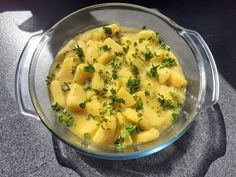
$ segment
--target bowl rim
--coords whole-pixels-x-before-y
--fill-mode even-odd
[[[42,117],[46,117],[43,112],[41,112],[40,106],[39,106],[35,92],[34,83],[33,85],[29,84],[29,88],[30,96],[33,106],[37,113],[40,119],[50,132],[59,139],[63,142],[72,147],[80,152],[89,156],[110,160],[125,160],[138,158],[146,156],[152,154],[161,150],[167,147],[172,144],[180,138],[191,126],[193,122],[197,116],[199,112],[200,106],[195,108],[196,110],[192,117],[190,122],[184,127],[179,132],[179,133],[173,136],[163,143],[149,148],[148,149],[130,153],[109,153],[97,152],[87,149],[79,147],[71,143],[66,139],[65,139],[60,136],[48,126]],[[58,26],[69,17],[86,10],[94,9],[104,7],[116,7],[120,6],[133,8],[139,10],[149,13],[156,16],[160,18],[177,30],[184,32],[184,28],[175,23],[175,22],[159,12],[159,11],[141,6],[133,4],[127,3],[101,3],[82,8],[66,16],[60,20],[55,24],[48,30],[44,32],[40,41],[39,44],[43,41],[45,43],[46,39],[48,39],[48,34],[52,33],[57,26]],[[205,96],[204,92],[201,88],[199,92],[196,105],[201,105],[204,100]],[[39,54],[40,49],[45,45],[41,44],[41,46],[38,46],[35,51],[32,58],[34,58]],[[32,59],[30,65],[29,73],[33,72],[32,69],[35,64]],[[201,78],[200,83],[200,88],[204,87],[206,83],[204,83]],[[205,73],[204,66],[199,68],[203,69],[204,75]],[[29,75],[29,83],[31,78],[30,74]],[[33,79],[34,81],[34,76]]]

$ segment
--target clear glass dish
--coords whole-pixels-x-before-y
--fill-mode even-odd
[[[114,160],[123,160],[136,158],[148,155],[156,152],[170,145],[180,138],[191,126],[191,124],[197,116],[199,112],[214,104],[218,101],[219,93],[219,82],[217,69],[212,55],[206,43],[197,32],[181,27],[171,20],[157,11],[136,5],[120,3],[108,3],[104,4],[100,4],[81,9],[65,17],[42,35],[37,37],[37,43],[29,42],[25,49],[25,53],[33,53],[32,56],[26,54],[24,63],[19,62],[16,74],[16,94],[20,108],[23,114],[36,117],[38,116],[48,129],[61,140],[79,151],[88,155],[100,158]],[[159,139],[147,143],[131,146],[120,150],[114,147],[98,145],[87,142],[71,133],[69,130],[60,124],[50,106],[51,105],[45,80],[51,65],[57,53],[67,42],[78,34],[86,31],[90,29],[109,24],[118,23],[122,25],[137,28],[145,26],[159,33],[162,38],[169,44],[179,59],[189,84],[186,90],[186,99],[178,121],[162,134]],[[37,114],[36,116],[30,107],[31,100]],[[28,78],[28,82],[24,81]]]

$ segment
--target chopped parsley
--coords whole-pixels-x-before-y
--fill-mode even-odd
[[[118,138],[114,143],[114,146],[118,148],[121,148],[123,145],[126,135],[127,131],[126,133],[126,130],[122,130],[120,133],[119,137]]]
[[[72,84],[70,82],[66,83],[68,82],[64,82],[62,88],[63,91],[65,92],[70,91],[70,88],[69,84]]]
[[[145,91],[145,96],[150,96],[150,92],[146,90]]]
[[[138,104],[137,102],[136,109],[137,112],[143,109],[143,102],[139,102]]]
[[[86,80],[84,86],[83,87],[85,91],[88,90],[92,89],[91,88],[91,78],[90,78]]]
[[[133,44],[135,47],[139,44],[135,41]]]
[[[118,98],[114,95],[112,95],[111,98],[111,103],[113,104],[117,103],[121,103],[125,104],[125,100],[122,98]]]
[[[104,26],[103,29],[106,36],[109,37],[112,35],[112,29],[109,27]]]
[[[52,74],[48,76],[47,77],[46,81],[47,85],[50,85],[52,81],[55,77],[55,74]]]
[[[84,71],[87,72],[91,73],[95,72],[95,68],[91,65],[86,66],[84,67]]]
[[[52,104],[51,107],[53,110],[54,111],[58,113],[59,113],[58,119],[61,124],[63,124],[68,127],[72,126],[74,123],[74,119],[72,115],[64,108],[56,102],[57,103]]]
[[[84,139],[86,140],[90,140],[91,139],[91,135],[87,132],[85,133],[84,134]]]
[[[118,77],[118,75],[117,71],[113,70],[112,73],[112,77],[115,81]]]
[[[162,40],[158,34],[160,40],[159,41],[159,47],[162,49],[170,51],[168,50],[170,50],[170,46],[165,43],[163,39]]]
[[[170,95],[174,98],[178,98],[179,97],[177,93],[172,91],[171,90]]]
[[[74,75],[76,71],[78,65],[74,65],[74,67],[73,65],[71,71],[72,75]]]
[[[113,88],[109,91],[114,95],[116,94],[116,90]]]
[[[126,54],[128,52],[129,48],[129,46],[125,47],[123,47],[123,50]]]
[[[158,76],[157,68],[160,67],[158,65],[156,66],[152,65],[152,66],[149,71],[148,74],[150,77],[154,77]]]
[[[88,99],[82,103],[79,104],[80,108],[83,109],[84,109],[88,101],[89,103],[91,100],[92,99]]]
[[[136,125],[129,124],[131,125],[126,126],[126,129],[130,135],[137,133],[140,131],[140,126]]]
[[[176,113],[172,113],[172,120],[173,122],[177,121],[179,115]]]
[[[142,30],[145,30],[146,28],[146,26],[142,26]]]
[[[136,65],[131,65],[131,71],[133,75],[138,75],[139,73],[139,71]]]
[[[102,45],[104,46],[100,47],[101,50],[106,51],[110,51],[112,49],[106,45]]]
[[[60,64],[57,64],[55,68],[58,69],[60,69],[60,67],[61,69]]]
[[[170,58],[167,58],[163,59],[163,60],[161,64],[161,68],[168,67],[177,66],[177,64],[175,60],[176,59]]]
[[[55,103],[51,105],[52,110],[56,112],[59,112],[64,110],[65,109],[56,102]]]
[[[166,100],[163,95],[159,94],[158,93],[159,98],[158,96],[158,100],[160,104],[163,108],[164,110],[173,109],[175,108],[175,104],[170,101],[171,100]]]
[[[74,48],[73,49],[74,53],[75,52],[79,58],[81,62],[83,62],[84,52],[83,54],[83,49],[77,44],[78,45]]]
[[[68,127],[72,126],[74,122],[74,118],[70,115],[69,116],[67,115],[62,114],[58,116],[59,121],[62,125],[63,124]]]
[[[145,59],[146,61],[150,61],[150,60],[153,56],[153,55],[150,50],[150,49],[147,48],[144,54]]]
[[[112,60],[111,64],[113,68],[117,69],[121,66],[122,60],[121,62],[121,57],[117,56]]]
[[[131,78],[127,81],[126,85],[129,89],[131,94],[135,93],[139,88],[141,84],[141,83],[140,79],[136,78]]]

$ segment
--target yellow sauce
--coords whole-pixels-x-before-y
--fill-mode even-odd
[[[157,139],[162,132],[166,130],[177,118],[185,98],[185,88],[187,84],[180,65],[176,57],[168,45],[166,45],[154,31],[147,29],[139,30],[121,26],[117,24],[111,25],[90,30],[77,36],[71,40],[59,51],[51,68],[48,82],[52,103],[52,108],[56,113],[60,122],[66,126],[76,135],[90,141],[101,144],[112,145],[119,147],[123,147],[139,143],[151,141]]]

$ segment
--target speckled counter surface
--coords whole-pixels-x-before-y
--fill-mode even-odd
[[[52,136],[50,133],[39,120],[20,115],[17,105],[14,90],[15,71],[20,54],[29,38],[35,33],[36,30],[32,30],[33,32],[25,31],[21,24],[32,17],[32,12],[23,10],[25,11],[16,11],[2,12],[0,15],[0,77],[0,146],[0,176],[80,176],[72,170],[59,165],[55,157],[52,141]],[[232,81],[236,82],[236,78],[232,78],[229,84],[229,79],[225,80],[225,75],[220,73],[220,97],[219,104],[223,114],[226,128],[227,140],[226,154],[222,157],[213,162],[206,174],[207,177],[219,177],[223,176],[228,177],[232,177],[236,175],[236,99],[236,92],[234,88],[235,84]],[[210,36],[205,36],[211,47],[215,50],[213,42],[215,40],[209,40]],[[235,50],[231,51],[231,55],[236,55]],[[31,22],[30,25],[37,23],[37,20]],[[235,59],[232,65],[236,66]],[[231,75],[236,76],[236,71]],[[231,29],[235,32],[235,27]],[[231,34],[232,30],[227,32]],[[224,56],[223,54],[216,57]],[[234,59],[232,56],[228,58]]]

